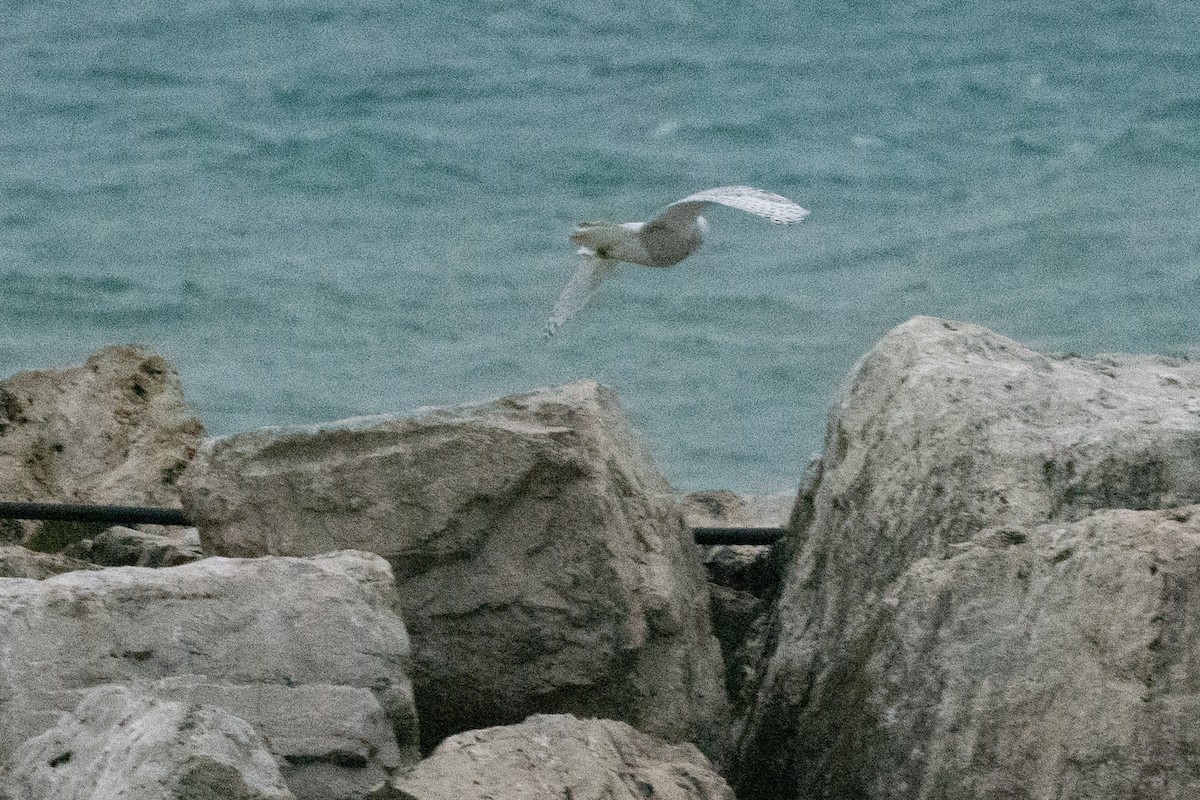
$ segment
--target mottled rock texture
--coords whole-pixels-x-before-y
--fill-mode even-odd
[[[384,555],[394,566],[405,622],[414,639],[414,668],[423,740],[429,747],[449,733],[522,720],[533,712],[562,712],[618,718],[671,741],[693,740],[714,756],[723,748],[727,710],[719,648],[711,632],[704,573],[671,491],[625,418],[612,391],[587,381],[476,405],[430,412],[415,418],[377,417],[297,430],[269,430],[206,441],[187,477],[184,505],[197,522],[206,551],[228,555],[309,554],[352,546]]]
[[[411,765],[419,759],[412,731],[404,749],[398,748],[394,726],[371,689],[352,686],[315,683],[293,686],[260,683],[248,684],[215,683],[198,676],[179,676],[143,685],[146,692],[168,700],[219,707],[248,722],[266,740],[269,750],[280,762],[284,781],[298,800],[359,800],[373,787],[386,782],[397,768]]]
[[[962,797],[1166,798],[1172,800],[1200,797],[1197,733],[1200,729],[1200,637],[1200,505],[1164,511],[1100,511],[1077,522],[1034,526],[1019,537],[1011,528],[989,531],[945,555],[915,561],[883,599],[893,612],[882,617],[877,647],[863,667],[863,716],[878,726],[863,753],[886,768],[873,770],[870,796],[892,798],[919,796]]]
[[[690,744],[667,744],[617,721],[597,719],[581,720],[569,715],[537,715],[520,724],[461,733],[444,741],[429,758],[394,783],[395,794],[379,796],[420,800],[484,800],[488,798],[521,798],[525,800],[643,800],[733,800],[732,791],[699,750]]]
[[[90,690],[72,713],[64,715],[53,728],[25,742],[12,757],[11,769],[2,782],[11,800],[93,800],[97,798],[121,798],[129,800],[296,800],[284,783],[275,760],[262,738],[249,724],[219,707],[168,701],[122,686],[108,686]]]
[[[711,490],[689,493],[681,498],[685,521],[691,526],[728,526],[767,527],[782,526],[787,523],[795,497],[795,493],[756,494],[736,493],[729,490]]]
[[[53,554],[37,552],[18,545],[0,546],[0,578],[21,578],[40,579],[67,572],[81,569],[92,570],[98,568],[92,563],[60,554]]]
[[[1200,556],[1193,504],[1200,501],[1200,365],[1165,358],[1121,356],[1086,358],[1045,356],[976,326],[919,317],[893,330],[858,364],[831,418],[815,486],[797,502],[791,537],[783,546],[789,561],[768,637],[771,651],[733,773],[739,798],[1123,798],[1196,796],[1200,772],[1195,733],[1200,727],[1195,687],[1200,668],[1194,597],[1200,597]]]
[[[727,694],[731,701],[731,739],[737,739],[754,699],[757,677],[761,672],[769,618],[778,589],[782,568],[786,561],[786,547],[759,545],[714,545],[699,547],[710,584],[710,610],[714,632],[719,641],[725,664]],[[691,493],[681,498],[686,523],[698,530],[717,527],[787,528],[797,502],[795,493],[766,495],[738,494],[726,489]]]
[[[344,552],[311,558],[209,559],[183,566],[160,569],[128,567],[72,572],[41,580],[0,579],[0,640],[5,644],[0,666],[0,759],[55,724],[59,714],[73,710],[87,688],[106,683],[146,682],[174,676],[203,676],[202,684],[229,684],[229,689],[208,688],[203,696],[180,694],[185,700],[215,703],[218,696],[242,698],[235,712],[255,717],[254,705],[276,704],[275,714],[306,703],[292,690],[314,693],[306,702],[314,716],[323,708],[332,718],[307,724],[310,730],[342,726],[350,731],[361,728],[356,707],[327,686],[370,690],[378,701],[400,746],[415,757],[416,725],[408,673],[408,639],[397,609],[390,569],[380,557],[360,552]],[[290,737],[304,737],[305,727],[298,724]],[[279,723],[270,733],[278,735],[286,725]]]
[[[203,555],[199,546],[199,540],[194,529],[154,527],[171,533],[157,533],[138,530],[123,526],[114,526],[103,531],[92,540],[87,548],[88,557],[93,563],[103,566],[134,566],[157,567],[175,566],[199,560]]]
[[[83,366],[20,372],[0,382],[0,483],[5,501],[36,501],[179,506],[178,480],[203,438],[203,426],[184,400],[178,376],[162,357],[136,346],[118,346],[96,351]],[[75,523],[21,523],[5,519],[0,522],[0,535],[46,552],[60,550],[103,529]]]
[[[198,418],[185,403],[177,374],[162,357],[136,346],[108,347],[93,354],[82,366],[20,372],[0,382],[0,470],[11,500],[51,500],[178,505],[176,482],[204,435]]]

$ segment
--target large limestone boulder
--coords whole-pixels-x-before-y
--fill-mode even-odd
[[[720,651],[710,629],[704,573],[669,487],[630,427],[612,391],[587,381],[477,405],[429,412],[416,418],[378,417],[296,430],[269,430],[206,441],[188,475],[183,499],[209,552],[232,555],[311,554],[351,546],[386,556],[395,571],[405,621],[414,641],[413,661],[423,739],[430,746],[452,732],[518,721],[535,712],[562,712],[618,718],[671,741],[696,740],[712,755],[720,750],[726,712]]]
[[[296,800],[282,780],[277,764],[261,736],[246,722],[218,707],[166,701],[127,687],[109,686],[90,690],[72,713],[63,716],[54,727],[23,744],[11,759],[11,768],[2,785],[12,800],[92,800],[96,798],[126,798],[130,800]]]
[[[468,732],[448,738],[425,760],[409,773],[395,780],[393,793],[379,792],[378,797],[411,800],[484,800],[490,798],[521,798],[525,800],[643,800],[650,797],[665,800],[733,800],[732,791],[704,756],[691,744],[668,744],[640,732],[621,722],[599,719],[581,720],[569,715],[537,715],[520,724]]]
[[[384,710],[394,736],[410,762],[415,756],[416,722],[407,672],[408,639],[397,609],[390,569],[382,558],[361,552],[344,552],[312,558],[208,559],[183,566],[159,569],[130,567],[68,573],[41,580],[9,579],[0,581],[0,641],[4,641],[3,682],[0,686],[0,759],[54,725],[60,713],[72,710],[88,688],[102,683],[148,682],[171,676],[202,675],[206,684],[227,684],[233,687],[164,693],[167,699],[228,705],[236,715],[259,723],[271,713],[285,717],[263,732],[303,737],[303,730],[361,729],[361,707],[325,687],[369,689]],[[278,755],[320,755],[288,744]],[[293,726],[286,722],[285,710],[292,709]]]
[[[1042,355],[976,326],[919,317],[893,330],[860,362],[830,419],[823,462],[792,515],[793,537],[782,546],[790,559],[768,639],[773,644],[737,762],[734,782],[741,800],[811,795],[831,798],[1128,797],[1126,778],[1154,778],[1154,797],[1189,796],[1194,779],[1190,675],[1197,646],[1187,596],[1196,587],[1191,525],[1151,511],[1200,502],[1200,365],[1155,357],[1110,356],[1093,360]],[[1078,716],[1107,703],[1111,707],[1090,721]]]
[[[862,670],[862,718],[869,722],[860,745],[868,796],[883,798],[926,796],[954,798],[1050,797],[1101,800],[1144,797],[1182,800],[1200,796],[1200,768],[1195,759],[1200,703],[1194,682],[1200,670],[1200,505],[1165,511],[1101,511],[1075,523],[1038,525],[1020,536],[1010,529],[995,530],[955,547],[949,554],[916,560],[883,599],[893,613],[882,615],[877,644]]]
[[[199,419],[185,403],[178,375],[163,358],[137,346],[117,346],[96,351],[82,366],[21,372],[0,381],[0,480],[4,500],[166,506],[179,507],[178,479],[194,455],[205,433]],[[0,538],[47,552],[58,552],[104,528],[76,523],[0,521]]]
[[[177,481],[203,438],[203,426],[184,401],[178,375],[163,358],[137,346],[118,346],[97,351],[83,366],[20,372],[0,382],[0,480],[8,500],[83,502],[179,506]]]

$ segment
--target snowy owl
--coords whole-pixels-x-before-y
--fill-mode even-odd
[[[700,214],[710,204],[719,204],[739,209],[768,219],[775,224],[790,224],[802,221],[810,212],[785,197],[752,187],[742,186],[726,186],[699,192],[669,205],[650,222],[609,223],[605,222],[580,223],[571,234],[571,241],[580,246],[576,253],[577,267],[557,302],[546,327],[546,336],[553,336],[566,321],[589,303],[602,283],[622,261],[652,267],[671,267],[698,250],[709,225]]]

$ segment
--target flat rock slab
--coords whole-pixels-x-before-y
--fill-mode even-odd
[[[1115,594],[1097,571],[1094,585],[1082,575],[1053,589],[1055,567],[1012,567],[1060,527],[1074,537],[1093,515],[1181,508],[1200,501],[1200,364],[1150,356],[1062,357],[1043,355],[977,326],[919,317],[894,329],[861,360],[831,414],[823,459],[797,509],[784,582],[767,639],[772,645],[733,775],[741,800],[811,795],[837,798],[1029,796],[1126,798],[1117,772],[1082,765],[1098,758],[1112,764],[1141,764],[1152,749],[1167,766],[1153,769],[1155,796],[1188,796],[1193,746],[1169,715],[1159,717],[1162,733],[1135,742],[1119,727],[1095,724],[1093,745],[1084,749],[1060,715],[1098,704],[1087,681],[1102,680],[1113,690],[1114,715],[1140,714],[1139,675],[1147,675],[1165,696],[1155,709],[1188,707],[1182,684],[1162,644],[1151,647],[1156,627],[1179,631],[1181,654],[1197,650],[1189,616],[1190,568],[1182,568],[1178,584],[1127,563],[1137,546],[1122,544],[1088,562],[1098,571],[1108,558],[1123,589]],[[1123,664],[1109,637],[1051,649],[1018,644],[1031,629],[1068,631],[1098,603],[1100,618],[1122,619],[1140,609],[1121,635],[1150,649]],[[1008,685],[1016,662],[1037,660],[1020,679],[1032,682],[1022,691]],[[1004,744],[974,738],[1003,729]],[[1167,616],[1156,622],[1140,610],[1155,607]],[[1019,695],[1028,699],[1008,707],[996,700]],[[969,576],[969,590],[954,587],[955,576]],[[1139,581],[1125,581],[1126,570],[1144,571]],[[1043,754],[1020,749],[1036,739]],[[1086,680],[1069,673],[1093,669]],[[1061,564],[1074,560],[1066,546]]]
[[[424,761],[393,784],[394,793],[379,792],[378,797],[411,800],[483,800],[491,798],[521,798],[525,800],[642,800],[659,797],[663,800],[733,800],[732,791],[704,756],[691,744],[666,744],[617,721],[597,719],[580,720],[568,715],[537,715],[520,724],[468,732],[448,738]]]
[[[390,568],[380,557],[360,552],[344,552],[314,558],[208,559],[183,566],[159,569],[123,567],[87,572],[71,572],[42,580],[0,579],[0,641],[5,642],[4,681],[0,686],[0,758],[53,725],[61,713],[73,709],[86,689],[99,684],[151,681],[170,676],[201,675],[211,683],[292,687],[314,684],[367,688],[377,697],[402,747],[412,748],[416,741],[415,712],[407,673],[408,639],[397,609]]]
[[[711,631],[704,573],[670,488],[624,416],[613,391],[586,381],[474,405],[428,412],[416,418],[376,417],[293,430],[267,430],[206,441],[186,477],[184,501],[208,551],[226,555],[311,554],[350,546],[381,554],[394,566],[405,622],[414,639],[413,661],[423,740],[428,748],[453,732],[518,721],[535,712],[562,712],[619,718],[670,741],[695,740],[709,753],[719,754],[725,741],[727,709],[719,648]]]
[[[688,493],[681,498],[685,519],[688,525],[694,527],[783,527],[787,525],[796,499],[795,493],[756,494],[736,493],[729,490],[711,490]]]

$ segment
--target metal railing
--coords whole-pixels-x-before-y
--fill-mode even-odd
[[[172,508],[33,502],[0,502],[0,518],[78,522],[98,522],[116,524],[149,524],[191,526],[192,522],[181,510]]]
[[[183,526],[193,526],[194,522],[179,508],[34,502],[0,502],[0,518],[118,524],[149,524]],[[714,527],[705,526],[691,528],[696,543],[702,545],[771,545],[784,534],[785,529],[773,527]]]

